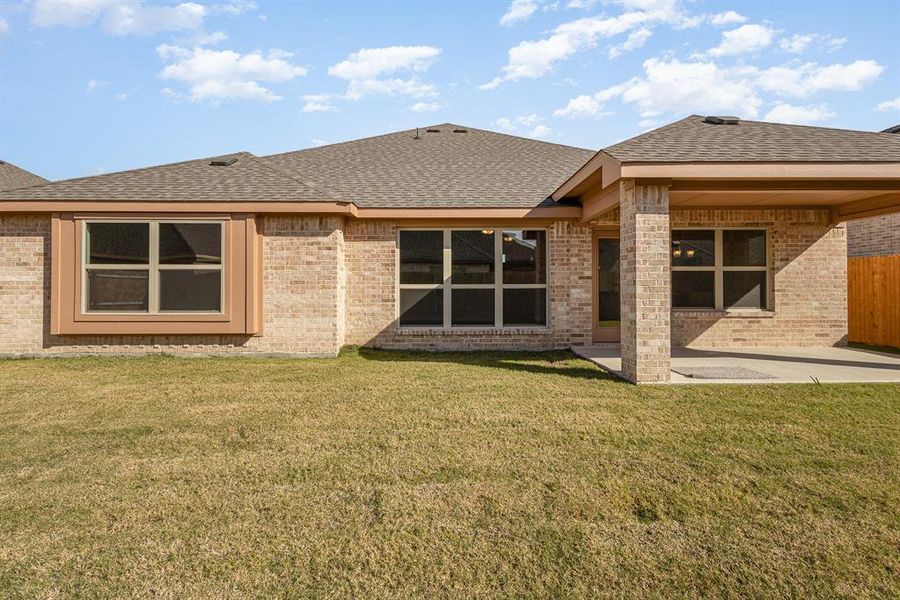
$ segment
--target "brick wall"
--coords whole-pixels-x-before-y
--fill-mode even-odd
[[[830,226],[828,210],[808,210],[778,209],[774,210],[672,210],[671,221],[672,227],[698,227],[739,226],[768,228],[770,232],[770,262],[772,266],[773,302],[772,311],[751,317],[674,310],[672,318],[672,345],[677,346],[712,347],[733,346],[828,346],[845,342],[847,327],[846,236],[844,226]]]
[[[3,309],[0,313],[0,355],[41,349],[43,341],[45,316],[49,310],[49,266],[46,260],[50,252],[50,216],[12,215],[0,214],[0,305]],[[45,263],[48,268],[45,273]]]
[[[344,309],[345,287],[343,219],[334,217],[263,217],[258,221],[263,237],[264,328],[262,336],[231,335],[189,336],[55,336],[49,334],[50,215],[10,216],[0,214],[0,300],[7,308],[0,317],[0,354],[128,353],[165,352],[188,354],[231,353],[283,353],[301,355],[334,355],[344,343]]]
[[[671,301],[669,199],[667,186],[649,185],[636,185],[631,181],[623,179],[620,183],[621,241],[621,346],[622,372],[629,380],[639,383],[667,382],[670,378],[670,331]]]
[[[395,223],[349,220],[331,217],[262,217],[259,224],[264,237],[264,325],[263,336],[49,336],[50,215],[0,215],[0,300],[5,310],[0,315],[0,354],[92,352],[136,352],[159,351],[183,353],[277,352],[304,355],[333,354],[344,344],[402,348],[451,349],[500,348],[552,348],[591,343],[591,237],[589,228],[559,221],[549,228],[550,274],[550,324],[545,328],[530,330],[400,331],[395,324]],[[674,312],[672,316],[672,344],[701,346],[830,345],[842,341],[846,332],[846,230],[829,226],[827,211],[810,210],[734,211],[675,211],[671,218],[671,226],[770,226],[774,289],[774,314],[749,317]],[[607,215],[604,225],[616,224]]]
[[[847,222],[847,243],[849,256],[876,256],[900,254],[900,213],[893,214]]]
[[[347,343],[387,348],[401,348],[439,350],[501,349],[508,348],[541,349],[565,347],[591,343],[591,245],[589,228],[566,222],[557,222],[549,228],[549,280],[550,318],[548,327],[533,329],[528,328],[497,331],[491,328],[444,331],[440,329],[419,330],[402,330],[396,324],[396,240],[397,224],[392,222],[348,221],[346,233],[347,279]]]

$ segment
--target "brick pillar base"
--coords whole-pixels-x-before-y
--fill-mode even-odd
[[[621,350],[623,375],[634,383],[657,383],[670,381],[671,353],[671,300],[670,233],[668,185],[638,185],[632,180],[621,180],[620,185]]]

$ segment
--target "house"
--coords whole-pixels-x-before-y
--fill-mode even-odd
[[[0,160],[0,191],[10,190],[19,188],[26,187],[47,183],[48,181],[41,177],[8,162]]]
[[[56,354],[94,352],[274,353],[292,355],[334,355],[344,345],[436,350],[565,348],[603,342],[621,344],[623,373],[634,382],[668,382],[671,347],[828,346],[845,342],[847,326],[845,221],[900,211],[900,135],[742,121],[730,117],[692,116],[596,152],[447,124],[260,158],[247,152],[57,182],[0,193],[0,341],[1,354]]]
[[[848,253],[849,257],[900,255],[900,213],[890,214],[852,221],[847,224],[848,246]],[[881,132],[894,134],[900,137],[900,124]]]

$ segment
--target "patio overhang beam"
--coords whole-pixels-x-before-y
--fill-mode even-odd
[[[831,222],[837,223],[896,213],[900,213],[900,192],[889,192],[858,200],[837,205],[832,208]]]

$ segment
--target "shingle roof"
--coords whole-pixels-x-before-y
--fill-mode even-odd
[[[545,201],[553,190],[593,155],[594,151],[533,140],[448,123],[419,129],[419,139],[415,139],[416,130],[412,129],[364,139],[259,158],[286,173],[303,179],[315,187],[363,207],[534,207]]]
[[[0,191],[32,186],[42,184],[48,181],[41,177],[5,161],[0,160]]]
[[[694,115],[608,147],[603,150],[621,162],[658,162],[662,163],[703,162],[900,162],[900,136],[891,134],[750,121],[741,121],[735,125],[714,125],[703,122],[704,116]]]
[[[0,192],[0,200],[78,200],[101,201],[289,201],[335,201],[327,193],[315,189],[263,162],[246,151],[231,155],[238,160],[229,166],[210,166],[211,157],[95,176],[58,181],[20,190]]]

